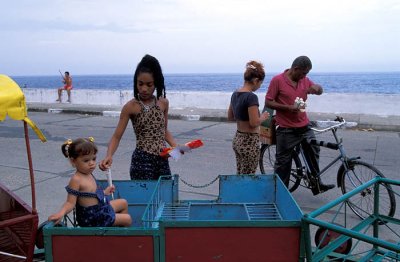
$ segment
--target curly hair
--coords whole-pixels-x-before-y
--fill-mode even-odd
[[[163,77],[162,69],[158,60],[154,57],[150,55],[146,54],[138,64],[134,74],[133,82],[134,96],[137,99],[139,99],[138,95],[137,80],[139,74],[142,73],[151,73],[154,79],[154,84],[156,88],[157,93],[156,98],[157,96],[157,99],[162,96],[165,98],[166,96],[164,80],[164,75]]]
[[[244,73],[244,79],[246,82],[250,82],[257,78],[261,81],[263,81],[265,77],[265,73],[263,64],[259,62],[255,61],[251,60],[253,61],[249,61],[246,65],[246,69]]]

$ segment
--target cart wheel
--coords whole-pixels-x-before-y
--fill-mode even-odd
[[[38,249],[43,249],[44,247],[44,246],[43,227],[52,222],[50,221],[46,221],[42,223],[38,227],[36,235],[35,244]],[[57,227],[63,227],[66,226],[61,223],[58,224],[54,226]]]
[[[316,232],[315,235],[315,245],[320,249],[326,246],[337,238],[341,236],[343,236],[339,233],[325,228],[320,227]],[[337,248],[333,251],[341,254],[347,254],[351,251],[352,245],[352,237],[345,242]]]

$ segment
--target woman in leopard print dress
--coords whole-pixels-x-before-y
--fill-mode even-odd
[[[115,131],[109,143],[106,157],[101,161],[99,166],[103,170],[110,168],[112,163],[112,157],[117,149],[123,134],[130,119],[136,136],[136,148],[133,153],[131,162],[130,173],[131,179],[151,180],[156,179],[163,175],[171,175],[168,159],[164,159],[160,155],[161,150],[167,146],[166,143],[173,148],[177,145],[172,135],[168,129],[168,113],[169,103],[166,98],[165,91],[164,79],[160,65],[157,59],[149,55],[145,55],[137,67],[134,76],[134,98],[125,104],[122,109],[119,121]],[[153,94],[156,90],[156,96]]]
[[[265,112],[260,115],[259,110],[259,104],[257,95],[252,93],[259,89],[265,77],[265,72],[262,64],[255,61],[249,61],[246,66],[246,70],[244,74],[244,85],[233,93],[231,97],[231,102],[228,111],[228,120],[237,122],[237,131],[233,140],[233,149],[235,153],[237,166],[237,174],[255,174],[260,154],[259,127],[261,123],[266,120],[269,116],[268,112]]]

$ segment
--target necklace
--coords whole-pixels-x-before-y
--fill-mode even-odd
[[[141,100],[140,102],[144,108],[144,111],[147,112],[149,111],[151,106],[149,105],[144,104]]]
[[[153,101],[152,102],[148,104],[144,104],[143,101],[140,100],[140,96],[139,99],[138,98],[140,104],[143,106],[145,112],[148,112],[151,108],[152,107],[153,107],[155,103],[154,102],[154,98]],[[153,99],[154,97],[154,96],[152,97]]]

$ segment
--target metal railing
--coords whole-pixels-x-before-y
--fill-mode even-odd
[[[396,190],[400,185],[400,181],[380,177],[376,177],[324,206],[308,214],[304,215],[302,220],[303,226],[303,234],[305,246],[305,255],[303,252],[303,257],[308,261],[327,261],[341,259],[348,261],[400,261],[400,220],[395,217],[389,217],[379,213],[379,207],[380,203],[379,194],[379,190],[387,184],[393,185]],[[346,209],[347,201],[352,197],[358,194],[362,194],[368,190],[373,190],[374,195],[373,212],[370,216],[365,219],[355,221],[347,215]],[[326,231],[322,236],[320,244],[316,243],[316,247],[312,249],[311,233],[317,227]],[[346,253],[338,253],[337,250],[343,245],[348,244],[351,240],[350,247]],[[323,239],[333,235],[332,233],[336,233],[337,237],[323,241]]]

